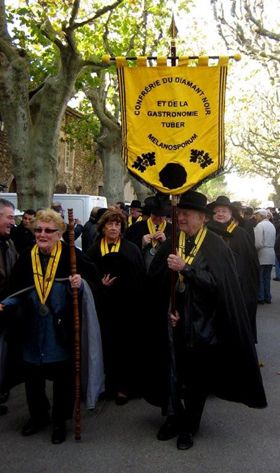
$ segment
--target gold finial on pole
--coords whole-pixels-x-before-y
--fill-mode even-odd
[[[171,45],[170,49],[171,61],[171,66],[176,66],[176,42],[175,40],[177,36],[178,32],[178,30],[175,22],[174,13],[172,13],[172,17],[171,24],[169,28],[169,34],[171,37]]]
[[[169,29],[169,34],[173,41],[177,37],[178,31],[177,27],[175,22],[174,13],[172,13],[172,17],[171,22]]]

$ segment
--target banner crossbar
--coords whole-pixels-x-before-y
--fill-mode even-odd
[[[241,60],[241,56],[240,54],[236,54],[234,55],[228,56],[228,59],[233,59],[233,60],[237,61]],[[167,59],[172,61],[181,59],[180,58],[180,56],[168,56]],[[157,61],[159,57],[157,56],[148,56],[147,55],[146,60],[152,60]],[[214,56],[207,56],[208,59],[219,60],[221,56],[217,55],[212,55]],[[139,57],[124,57],[125,60],[132,61],[137,61]],[[116,61],[117,58],[113,56],[107,56],[105,61]],[[196,55],[194,56],[185,56],[190,60],[196,60],[200,58],[201,57]]]

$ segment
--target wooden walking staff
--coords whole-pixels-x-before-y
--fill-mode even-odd
[[[76,288],[72,288],[73,302],[74,326],[75,362],[75,439],[80,441],[81,437],[80,407],[81,395],[81,351],[80,328],[80,318],[79,314],[78,293],[78,288],[74,287]],[[73,209],[68,209],[69,235],[70,260],[70,264],[71,276],[77,273],[76,259],[74,231],[74,226]]]

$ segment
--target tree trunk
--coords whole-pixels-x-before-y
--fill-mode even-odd
[[[65,48],[61,53],[61,65],[57,75],[49,78],[45,82],[30,98],[28,88],[30,79],[28,59],[21,51],[14,48],[7,38],[3,42],[3,36],[0,45],[0,110],[7,132],[7,137],[13,165],[13,171],[16,181],[19,208],[36,208],[49,206],[52,200],[56,177],[59,132],[67,104],[73,94],[75,81],[81,66],[79,58],[71,48]]]
[[[141,183],[140,181],[130,174],[130,179],[132,183],[134,189],[136,193],[138,199],[143,203],[145,199],[146,198],[155,194],[155,190],[154,190],[146,185]]]
[[[103,166],[103,177],[104,193],[107,199],[109,205],[117,202],[118,201],[124,201],[125,166],[121,156],[121,138],[120,131],[114,131],[106,129],[103,129],[103,133],[98,139],[98,149]]]
[[[274,203],[275,207],[280,208],[280,178],[277,179],[277,175],[275,179],[272,179],[272,184],[275,190],[274,199]]]

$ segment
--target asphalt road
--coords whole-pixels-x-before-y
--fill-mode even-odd
[[[263,362],[262,373],[268,401],[268,408],[259,410],[251,409],[238,404],[226,402],[213,397],[208,399],[202,421],[200,431],[196,437],[193,448],[187,451],[177,451],[176,446],[176,438],[166,442],[157,442],[156,433],[162,422],[159,410],[140,400],[130,401],[126,406],[117,406],[112,402],[101,402],[93,414],[82,409],[82,441],[74,441],[74,424],[68,423],[68,433],[66,442],[60,445],[52,445],[50,441],[51,427],[29,438],[22,437],[20,431],[23,424],[28,417],[23,386],[16,387],[12,392],[8,403],[9,409],[8,415],[0,417],[0,473],[190,473],[280,473],[280,339],[280,282],[272,282],[273,301],[271,305],[258,306],[258,333],[259,341],[257,348],[259,359]]]

